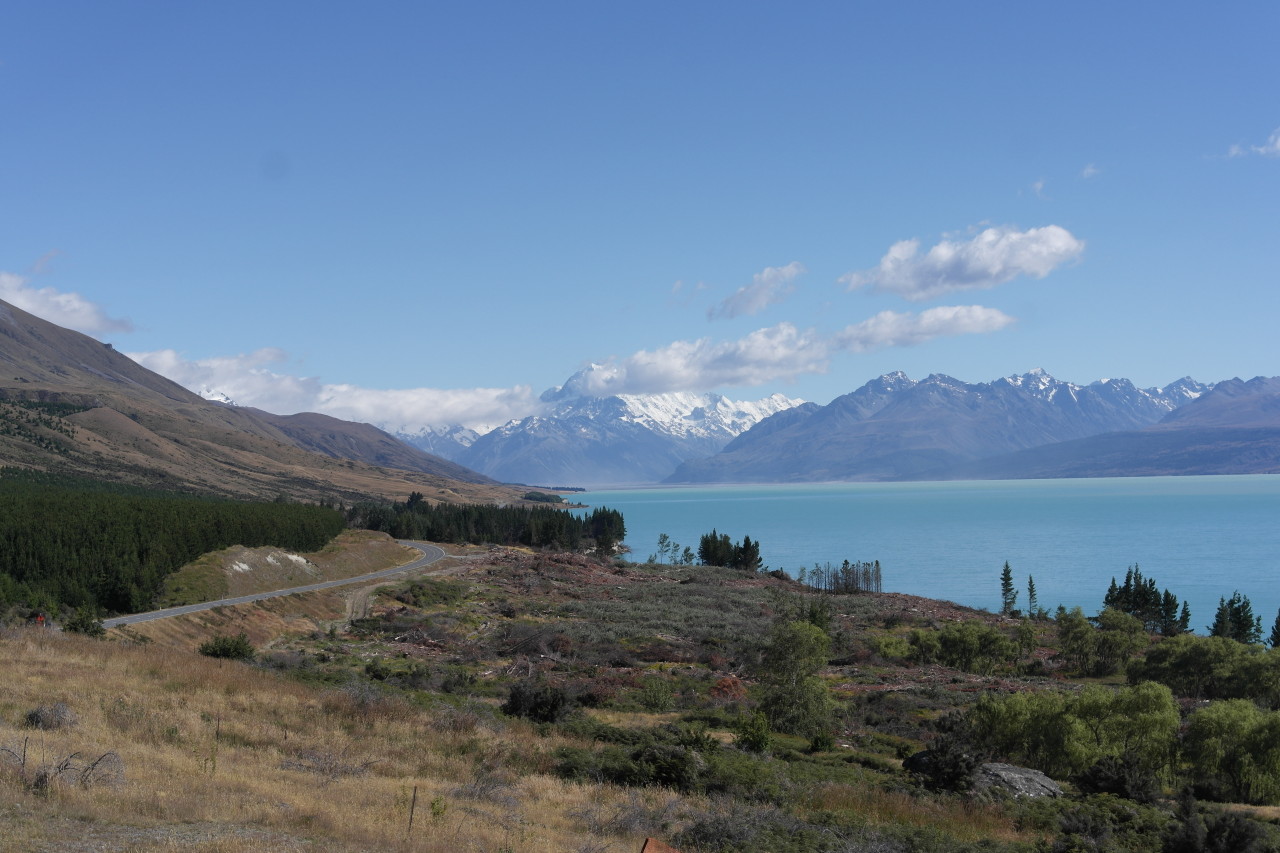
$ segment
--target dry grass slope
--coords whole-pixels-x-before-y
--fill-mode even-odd
[[[0,835],[13,850],[246,851],[308,849],[414,851],[551,851],[640,849],[644,832],[607,849],[571,815],[627,801],[623,791],[573,785],[546,775],[556,738],[537,738],[523,725],[497,723],[483,715],[428,711],[357,688],[318,691],[250,667],[160,646],[99,642],[38,629],[21,629],[0,635],[0,659],[8,661],[0,717],[0,800]],[[118,756],[122,778],[101,780],[65,774],[42,786],[35,781],[44,769],[68,762],[81,767],[109,753]],[[26,727],[28,711],[63,702],[78,719],[74,725],[49,730]],[[516,754],[523,756],[519,775],[508,766]]]

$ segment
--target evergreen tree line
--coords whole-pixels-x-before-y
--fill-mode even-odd
[[[1122,612],[1138,618],[1147,632],[1160,634],[1166,637],[1174,637],[1191,632],[1191,616],[1188,603],[1179,601],[1169,589],[1159,591],[1154,578],[1144,577],[1136,563],[1126,573],[1124,583],[1119,586],[1113,578],[1104,599],[1104,607]],[[1235,591],[1230,598],[1220,598],[1213,623],[1205,628],[1211,637],[1222,637],[1246,644],[1260,644],[1264,641],[1261,616],[1255,614],[1249,597]],[[1273,649],[1280,644],[1280,612],[1266,641]]]
[[[1149,633],[1159,633],[1165,636],[1174,636],[1190,631],[1190,612],[1186,601],[1180,602],[1170,590],[1159,590],[1154,578],[1144,577],[1139,566],[1135,564],[1128,569],[1122,585],[1118,585],[1113,577],[1104,599],[1104,608],[1112,608],[1140,619]]]
[[[584,516],[548,506],[505,506],[473,504],[430,504],[416,491],[404,503],[358,503],[347,510],[347,523],[353,527],[384,532],[395,538],[454,543],[488,543],[504,545],[519,545],[568,551],[593,549],[609,557],[625,537],[625,522],[619,511],[601,507]]]
[[[205,553],[234,545],[279,547],[300,551],[317,551],[344,528],[343,515],[332,509],[302,504],[236,502],[137,490],[117,492],[66,484],[54,485],[36,478],[6,476],[0,480],[0,607],[20,604],[47,612],[86,608],[97,612],[122,613],[139,612],[151,606],[166,576]]]
[[[733,543],[728,535],[719,533],[714,528],[711,532],[703,535],[700,539],[698,551],[698,560],[701,565],[727,567],[751,572],[764,571],[764,567],[760,553],[760,543],[744,536],[740,544]]]

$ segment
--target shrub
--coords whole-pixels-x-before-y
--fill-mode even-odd
[[[512,686],[508,699],[501,707],[502,712],[510,716],[522,717],[538,723],[552,723],[559,722],[572,710],[573,702],[563,689],[548,685],[539,685],[528,682],[521,682]]]
[[[738,720],[734,726],[735,742],[743,748],[752,752],[761,753],[767,752],[771,744],[772,736],[768,721],[764,714],[757,711],[744,716]]]
[[[936,791],[966,792],[972,789],[975,774],[982,761],[982,756],[960,736],[949,734],[936,739],[929,749],[911,756],[903,762],[903,768],[928,789]]]
[[[255,649],[249,641],[246,633],[240,632],[237,636],[219,635],[202,644],[197,648],[200,654],[209,657],[244,661],[250,660],[254,657]]]
[[[640,689],[638,699],[640,705],[647,711],[654,713],[660,713],[670,710],[674,703],[674,698],[671,687],[666,681],[658,677],[649,677],[644,680]]]
[[[907,658],[911,653],[912,647],[907,638],[897,635],[886,635],[876,638],[875,642],[878,654],[883,658],[890,660],[894,660]]]
[[[421,579],[413,582],[395,594],[394,598],[403,603],[420,608],[435,606],[451,606],[460,604],[465,600],[469,590],[468,585],[462,582],[432,579]]]
[[[1105,755],[1084,771],[1073,778],[1076,787],[1084,794],[1111,794],[1145,804],[1154,804],[1161,794],[1159,781],[1147,762],[1141,760],[1131,754],[1119,755]]]
[[[65,631],[82,634],[93,637],[102,637],[106,633],[102,621],[98,619],[92,608],[81,606],[70,617],[63,622],[63,627]]]

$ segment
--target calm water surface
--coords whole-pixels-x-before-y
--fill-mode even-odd
[[[1127,567],[1134,564],[1190,604],[1194,629],[1204,634],[1220,599],[1236,590],[1250,597],[1268,635],[1280,604],[1280,475],[1198,477],[689,487],[599,491],[583,494],[582,503],[619,509],[625,516],[633,559],[642,560],[655,551],[660,532],[696,551],[700,536],[713,528],[738,542],[744,534],[760,541],[765,564],[795,574],[801,566],[863,560],[881,560],[885,591],[907,592],[995,610],[1000,606],[1000,567],[1009,560],[1020,589],[1019,606],[1026,605],[1026,576],[1033,575],[1041,607],[1081,606],[1089,615],[1097,611],[1112,576],[1122,581]]]

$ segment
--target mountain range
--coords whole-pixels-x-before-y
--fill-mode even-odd
[[[1256,377],[1245,382],[1237,378],[1220,382],[1202,396],[1175,410],[1155,424],[1140,430],[1113,432],[958,465],[944,474],[950,479],[999,479],[1272,473],[1280,472],[1280,377]]]
[[[800,402],[777,394],[756,401],[737,402],[716,394],[670,393],[663,394],[594,396],[583,390],[585,370],[542,395],[545,412],[514,421],[482,434],[460,427],[398,436],[408,442],[440,454],[467,467],[503,481],[527,484],[588,486],[645,484],[660,481],[684,461],[714,454],[734,438],[766,418],[796,406]]]
[[[500,483],[525,483],[548,487],[683,483],[1061,477],[1280,472],[1280,378],[1233,379],[1209,385],[1185,377],[1162,388],[1138,388],[1122,378],[1081,386],[1057,380],[1040,370],[972,385],[938,373],[918,382],[899,372],[880,377],[824,406],[775,395],[752,402],[735,402],[717,394],[591,395],[583,372],[544,394],[542,412],[486,431],[455,426],[396,436],[372,426],[312,413],[281,415],[206,399],[140,366],[107,345],[0,302],[0,465],[98,477],[149,486],[239,497],[350,501],[375,496],[401,499],[414,490],[443,501],[517,502],[523,492]]]
[[[1139,389],[1125,379],[1109,379],[1082,386],[1056,380],[1040,369],[987,383],[969,384],[941,374],[916,381],[899,372],[882,376],[822,407],[806,406],[775,415],[730,442],[718,455],[684,463],[664,482],[677,483],[1023,478],[1280,471],[1280,380],[1260,378],[1246,382],[1234,380],[1210,386],[1185,377],[1162,388]]]
[[[241,498],[349,501],[374,497],[403,499],[414,490],[437,500],[479,502],[519,500],[519,493],[475,472],[412,447],[366,424],[354,424],[315,414],[280,416],[210,401],[139,365],[105,344],[0,302],[0,465],[103,479],[138,485]]]

